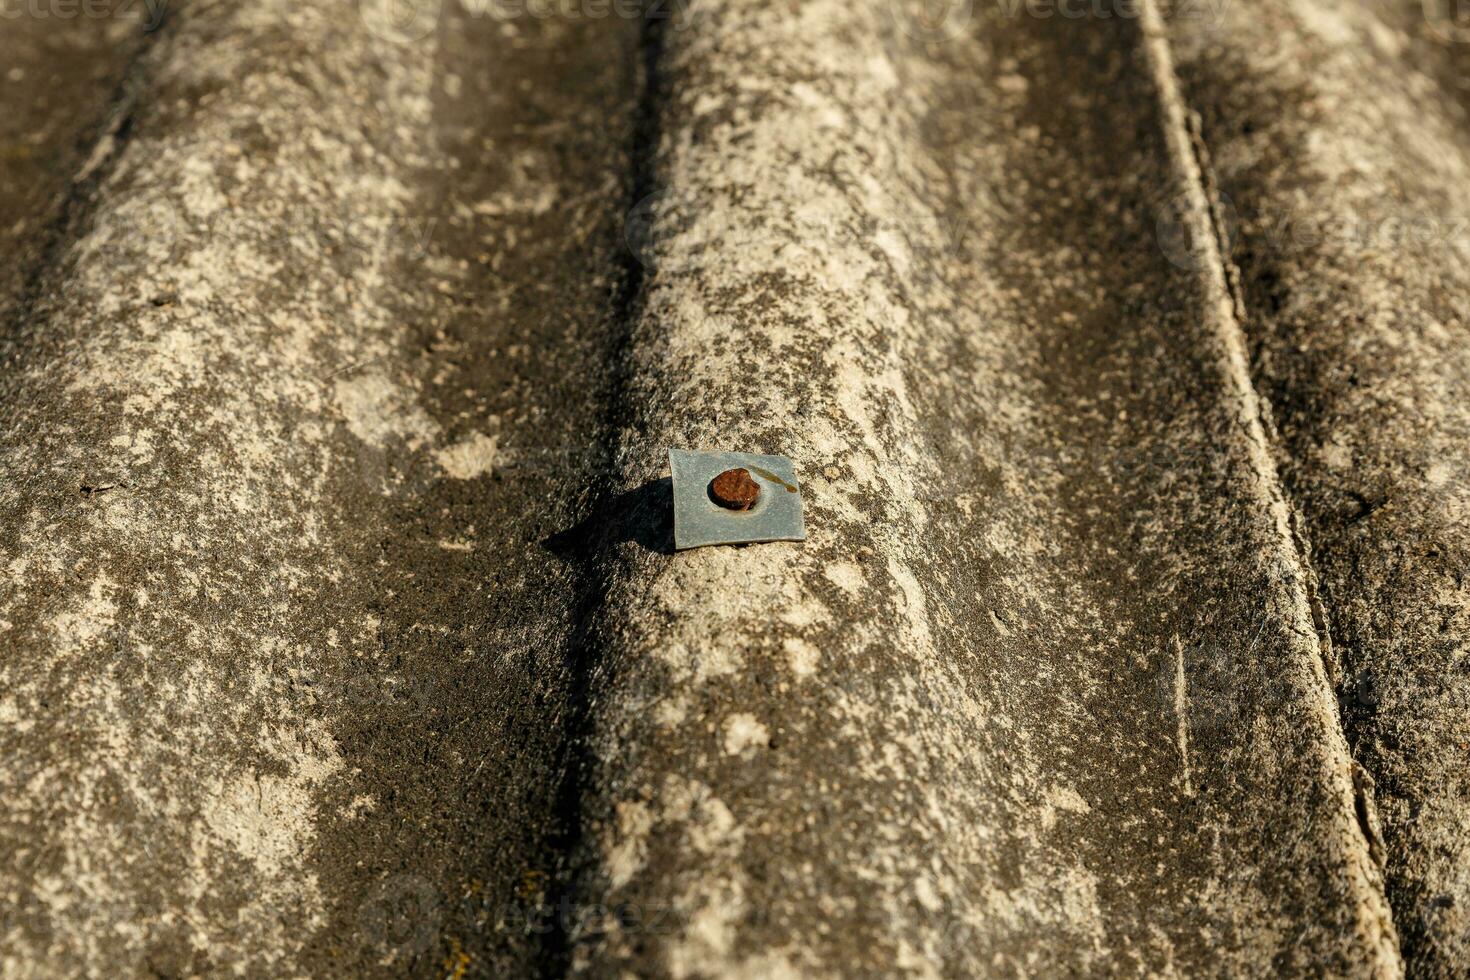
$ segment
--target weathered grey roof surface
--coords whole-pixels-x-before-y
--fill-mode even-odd
[[[1470,40],[1433,4],[1289,0],[1187,5],[969,2],[939,17],[916,0],[699,0],[635,18],[629,4],[255,2],[179,4],[153,31],[149,7],[63,19],[42,3],[0,27],[0,314],[0,972],[7,976],[625,976],[1470,975],[1470,230]],[[807,541],[673,552],[666,451],[670,446],[786,454],[802,473]]]

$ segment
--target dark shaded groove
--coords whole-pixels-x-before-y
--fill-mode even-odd
[[[1151,37],[1157,41],[1161,54],[1154,70],[1161,78],[1161,120],[1173,129],[1168,103],[1176,101],[1185,132],[1179,134],[1196,173],[1178,173],[1181,183],[1193,185],[1205,202],[1205,215],[1213,241],[1212,266],[1200,273],[1218,276],[1230,308],[1230,317],[1221,317],[1225,330],[1239,343],[1241,383],[1248,387],[1248,410],[1252,410],[1269,464],[1270,491],[1284,505],[1292,550],[1291,560],[1300,573],[1313,624],[1313,643],[1326,680],[1332,713],[1331,720],[1348,753],[1347,764],[1350,768],[1352,820],[1367,855],[1381,873],[1367,885],[1380,907],[1394,962],[1382,965],[1403,974],[1404,948],[1381,872],[1385,863],[1378,818],[1372,798],[1371,779],[1352,757],[1356,743],[1344,712],[1328,612],[1319,594],[1318,578],[1312,562],[1312,550],[1300,509],[1281,476],[1280,467],[1285,451],[1269,401],[1262,393],[1263,380],[1250,350],[1247,312],[1240,271],[1232,259],[1231,244],[1219,187],[1198,113],[1189,105],[1174,63],[1169,36],[1153,2],[1146,3],[1141,25],[1146,45]]]
[[[655,538],[646,529],[659,525],[669,509],[661,506],[660,484],[618,494],[620,431],[636,417],[628,398],[633,337],[645,300],[645,266],[625,239],[618,287],[612,297],[614,332],[609,349],[610,369],[599,427],[598,462],[591,469],[597,483],[590,494],[585,518],[574,528],[546,544],[554,550],[566,549],[567,557],[575,563],[577,587],[567,657],[569,685],[562,726],[564,742],[557,781],[550,846],[554,854],[555,875],[551,929],[543,936],[538,975],[557,978],[569,974],[577,941],[575,916],[565,912],[578,906],[583,870],[579,856],[587,829],[584,825],[583,798],[596,757],[587,744],[593,725],[591,710],[596,680],[606,667],[600,627],[603,609],[613,576],[614,548],[620,540]],[[645,10],[637,50],[638,104],[631,135],[630,169],[625,215],[656,190],[655,165],[661,134],[660,105],[664,94],[660,71],[668,16],[656,5]]]
[[[1464,205],[1453,175],[1465,157],[1465,45],[1443,39],[1417,5],[1333,9],[1352,31],[1392,31],[1405,46],[1361,51],[1324,40],[1311,19],[1298,13],[1239,20],[1235,34],[1223,45],[1196,45],[1180,69],[1221,157],[1221,179],[1230,202],[1257,232],[1234,243],[1247,303],[1252,374],[1278,414],[1284,490],[1312,540],[1309,562],[1325,610],[1339,677],[1333,678],[1342,730],[1355,761],[1372,775],[1358,789],[1375,811],[1387,853],[1385,889],[1395,913],[1401,952],[1410,976],[1463,976],[1470,940],[1464,913],[1464,712],[1456,612],[1465,564],[1463,523],[1455,519],[1454,497],[1464,484],[1464,266],[1454,251],[1462,245]],[[1347,145],[1373,163],[1343,176],[1333,166]],[[1315,451],[1339,440],[1352,451],[1343,461]],[[1436,466],[1456,475],[1442,485],[1426,476]],[[1439,229],[1421,237],[1400,234],[1402,227]],[[1339,91],[1345,99],[1327,111],[1316,111]]]
[[[77,173],[70,178],[55,210],[33,236],[40,244],[35,260],[26,271],[19,290],[0,330],[0,342],[8,346],[19,342],[24,324],[32,321],[51,272],[64,252],[79,236],[78,231],[89,217],[96,202],[96,191],[111,173],[132,136],[134,117],[146,72],[145,61],[159,40],[163,24],[144,31],[143,38],[123,69],[122,77],[105,103],[113,107],[101,124],[89,126],[78,138],[76,147],[81,164]],[[109,137],[115,142],[105,158],[93,165],[91,158],[103,140]]]
[[[1238,328],[1247,347],[1247,379],[1256,393],[1260,423],[1267,442],[1267,451],[1277,465],[1277,489],[1287,506],[1296,564],[1300,565],[1316,635],[1315,640],[1335,703],[1336,724],[1350,750],[1356,748],[1357,736],[1343,708],[1341,686],[1342,669],[1334,647],[1331,616],[1321,593],[1320,578],[1313,563],[1313,550],[1299,504],[1285,480],[1280,479],[1280,468],[1288,453],[1277,427],[1273,406],[1268,396],[1257,359],[1250,355],[1249,311],[1242,286],[1242,273],[1232,257],[1230,232],[1221,205],[1222,195],[1199,114],[1193,110],[1181,90],[1180,97],[1188,112],[1189,134],[1208,207],[1222,279],[1227,287]],[[1381,843],[1374,829],[1378,823],[1371,792],[1371,777],[1366,793],[1361,779],[1367,775],[1354,761],[1354,799],[1357,822],[1370,853],[1381,868],[1384,864]],[[1363,500],[1364,511],[1357,519],[1369,516],[1378,508]],[[1399,940],[1399,956],[1403,957],[1402,940]]]
[[[1259,366],[1249,352],[1248,308],[1242,283],[1242,273],[1232,257],[1232,233],[1222,204],[1223,196],[1199,113],[1191,108],[1181,89],[1180,98],[1186,109],[1190,140],[1196,164],[1200,173],[1222,277],[1228,291],[1236,322],[1247,348],[1248,380],[1256,394],[1261,426],[1267,441],[1267,450],[1277,465],[1279,491],[1287,506],[1296,558],[1304,573],[1304,585],[1316,634],[1316,641],[1326,675],[1337,699],[1337,723],[1350,747],[1354,744],[1342,708],[1339,687],[1341,670],[1333,644],[1330,618],[1320,592],[1320,579],[1312,562],[1312,549],[1299,506],[1279,474],[1286,451],[1276,424],[1273,406],[1263,387]],[[1364,832],[1371,848],[1372,836]],[[1357,807],[1363,808],[1360,795]],[[1366,825],[1360,814],[1360,825]]]

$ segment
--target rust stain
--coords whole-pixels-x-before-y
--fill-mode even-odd
[[[747,468],[758,475],[782,486],[789,492],[795,493],[798,492],[797,486],[787,482],[776,474],[766,469],[752,465]]]

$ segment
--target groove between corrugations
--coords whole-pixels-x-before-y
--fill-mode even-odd
[[[101,127],[87,134],[86,153],[79,169],[68,182],[55,211],[38,233],[42,246],[35,261],[27,271],[14,305],[4,323],[4,340],[11,340],[18,336],[22,326],[31,320],[44,282],[65,250],[77,238],[73,227],[85,217],[90,204],[89,196],[108,176],[121,156],[131,130],[145,59],[159,42],[161,32],[155,29],[147,32],[126,66],[109,102],[112,107]]]
[[[558,887],[565,899],[575,902],[582,885],[582,852],[587,834],[582,803],[595,755],[586,744],[593,727],[592,714],[596,681],[607,667],[599,627],[616,559],[608,533],[595,531],[586,539],[579,574],[579,601],[574,608],[568,664],[570,692],[563,722],[564,752],[556,796],[556,834],[552,842],[558,869]],[[605,398],[599,466],[605,488],[588,505],[593,515],[610,513],[616,493],[621,430],[633,411],[629,402],[630,350],[643,299],[646,269],[636,255],[624,247],[621,283],[613,298],[615,329],[612,372]],[[644,16],[636,52],[637,107],[627,159],[631,171],[624,211],[630,211],[655,191],[654,165],[660,138],[660,70],[666,21],[651,11]],[[557,916],[543,943],[538,975],[549,980],[573,973],[576,937],[565,917]]]
[[[1191,113],[1182,95],[1164,22],[1155,0],[1143,0],[1140,19],[1144,52],[1157,95],[1170,164],[1182,195],[1182,219],[1189,227],[1190,239],[1201,244],[1206,261],[1197,269],[1208,299],[1203,313],[1224,350],[1222,369],[1240,407],[1239,419],[1246,431],[1250,460],[1280,539],[1280,549],[1300,578],[1300,598],[1310,615],[1317,683],[1309,695],[1325,724],[1326,753],[1339,778],[1346,823],[1359,831],[1343,842],[1358,871],[1348,882],[1357,904],[1363,939],[1375,976],[1403,977],[1402,954],[1381,874],[1373,858],[1373,842],[1358,814],[1372,802],[1362,797],[1332,680],[1335,675],[1326,614],[1316,594],[1315,577],[1309,563],[1310,548],[1284,490],[1273,454],[1275,435],[1269,406],[1258,393],[1252,377],[1243,327],[1244,309],[1236,276],[1230,267],[1202,136],[1190,123]]]

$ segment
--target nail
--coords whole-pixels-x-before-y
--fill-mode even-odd
[[[735,468],[720,473],[710,484],[711,495],[717,504],[728,509],[737,510],[747,510],[756,502],[761,489],[745,468]]]

